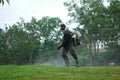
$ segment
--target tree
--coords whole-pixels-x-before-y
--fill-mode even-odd
[[[60,31],[58,29],[59,23],[61,23],[61,20],[59,18],[55,17],[51,18],[47,16],[48,17],[43,17],[42,19],[38,20],[36,20],[33,16],[31,21],[30,23],[26,23],[24,28],[25,28],[26,31],[31,33],[35,36],[36,36],[38,40],[40,40],[39,48],[40,52],[39,54],[40,56],[41,62],[47,59],[48,59],[48,57],[56,55],[56,46],[57,46],[60,39],[61,39],[60,35],[61,35]]]
[[[60,38],[58,33],[59,31],[59,30],[58,26],[59,28],[59,23],[61,23],[61,20],[58,18],[57,18],[43,17],[42,19],[38,21],[39,29],[42,40],[43,39],[46,46],[47,47],[49,47],[49,51],[51,49],[49,45],[52,41],[53,44],[56,43],[59,39]],[[53,47],[52,46],[52,48],[53,48]]]
[[[11,62],[9,63],[16,64],[28,64],[32,63],[32,59],[34,54],[34,50],[38,47],[39,43],[39,41],[35,38],[37,37],[35,37],[29,33],[28,33],[22,29],[22,27],[16,24],[16,25],[11,26],[8,30],[6,34],[6,41],[8,53],[10,54],[10,56],[6,56],[6,57],[10,57],[11,61],[10,59]]]
[[[24,27],[27,32],[31,33],[35,36],[43,43],[45,43],[43,44],[47,47],[45,48],[49,48],[50,51],[50,47],[49,44],[53,43],[57,43],[55,42],[59,40],[58,38],[61,38],[57,35],[60,35],[60,32],[58,30],[59,23],[61,23],[61,20],[60,19],[55,17],[56,18],[44,17],[41,19],[37,21],[34,17],[33,17],[30,23],[25,23],[25,26]]]
[[[45,59],[49,59],[47,58],[58,54],[55,53],[57,53],[56,50],[56,46],[58,45],[58,41],[59,42],[61,37],[59,36],[61,35],[58,27],[59,27],[60,22],[61,24],[61,20],[58,18],[57,17],[53,18],[47,17],[43,17],[40,21],[39,19],[37,23],[39,26],[38,25],[39,30],[41,39],[39,40],[41,40],[43,45],[44,45],[44,48],[41,50],[45,53],[41,55],[47,56],[46,57]]]
[[[6,51],[5,46],[6,48],[5,41],[5,34],[4,36],[5,33],[3,29],[0,29],[0,66],[4,60],[4,63],[6,63],[5,56]]]
[[[118,35],[120,31],[118,30],[120,30],[119,17],[119,2],[120,4],[119,0],[109,0],[110,5],[107,8],[104,4],[104,1],[106,0],[72,0],[70,1],[65,3],[65,6],[69,7],[68,8],[69,14],[68,14],[71,18],[72,16],[72,21],[76,22],[77,24],[78,22],[78,27],[82,25],[85,32],[86,32],[85,34],[87,37],[88,42],[90,45],[90,49],[91,59],[93,55],[93,57],[94,61],[97,61],[97,55],[98,57],[97,53],[99,50],[97,52],[96,45],[97,44],[98,44],[98,48],[100,43],[98,42],[103,42],[107,43],[106,45],[110,47],[110,44],[116,44],[118,39],[119,39],[119,36]],[[92,51],[91,50],[92,47],[91,44],[94,44],[94,55],[93,53],[91,54]],[[94,62],[96,63],[98,62]]]
[[[5,33],[1,28],[0,31],[0,63],[1,65],[12,64],[16,64],[20,65],[27,64],[31,64],[35,62],[36,60],[36,59],[40,58],[41,62],[48,59],[48,58],[52,56],[57,55],[56,52],[56,47],[59,43],[59,41],[61,38],[61,34],[58,30],[59,23],[61,23],[61,20],[58,18],[57,17],[53,18],[48,17],[44,17],[38,21],[33,17],[30,22],[25,23],[24,19],[22,18],[20,18],[21,21],[11,26],[8,26],[7,25]]]
[[[5,1],[9,4],[9,0],[0,0],[0,4],[4,5]]]

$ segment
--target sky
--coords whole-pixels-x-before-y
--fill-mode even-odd
[[[62,23],[66,23],[69,20],[67,8],[62,4],[65,2],[70,0],[10,0],[10,4],[9,6],[6,2],[3,6],[1,4],[0,7],[0,28],[3,28],[4,30],[5,24],[10,25],[12,25],[16,23],[16,22],[20,22],[20,17],[24,18],[25,22],[30,22],[31,18],[34,17],[38,20],[39,20],[43,17],[45,16],[54,17],[58,17],[64,22]]]

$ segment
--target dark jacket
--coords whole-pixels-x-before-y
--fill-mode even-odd
[[[60,47],[61,49],[61,47],[68,48],[72,47],[72,37],[71,39],[72,35],[71,37],[72,34],[73,33],[68,30],[65,30],[64,33],[63,39],[62,43]]]

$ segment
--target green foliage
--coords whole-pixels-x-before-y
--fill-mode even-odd
[[[108,1],[109,5],[106,7],[104,3],[105,0],[71,0],[63,4],[67,7],[67,8],[69,12],[68,15],[73,19],[68,22],[74,22],[78,23],[77,29],[76,27],[75,29],[76,31],[80,31],[82,35],[81,38],[82,43],[83,41],[83,45],[77,47],[78,56],[80,61],[81,66],[86,66],[94,64],[97,65],[103,65],[107,64],[113,60],[112,62],[116,62],[116,65],[120,65],[119,61],[120,57],[119,55],[120,51],[119,49],[120,47],[118,44],[120,29],[120,1],[118,0],[106,0]],[[46,60],[51,56],[56,56],[58,52],[56,49],[61,40],[61,35],[62,35],[58,28],[59,24],[59,23],[63,22],[57,17],[50,17],[46,16],[39,20],[33,17],[32,18],[30,22],[25,22],[23,18],[20,18],[21,22],[18,22],[15,24],[6,28],[6,31],[0,29],[0,63],[1,65],[10,64],[29,64],[33,63],[38,59],[40,58],[41,63],[42,62]],[[106,52],[103,53],[99,52],[99,48],[96,48],[101,42],[105,44],[105,46],[107,46]],[[4,5],[5,0],[1,0],[0,0],[0,4]],[[8,2],[9,4],[9,0],[6,0]],[[83,28],[80,27],[82,26]]]
[[[96,65],[99,60],[99,53],[96,47],[96,43],[99,46],[100,43],[98,42],[102,42],[105,43],[106,46],[110,47],[110,44],[114,44],[115,45],[117,42],[120,36],[118,35],[120,31],[119,16],[120,16],[119,12],[120,10],[119,5],[120,7],[120,1],[118,0],[108,0],[109,5],[106,7],[104,3],[105,0],[71,0],[68,2],[64,3],[64,5],[68,8],[69,14],[68,14],[71,18],[70,23],[71,21],[77,23],[78,23],[78,31],[85,31],[83,32],[82,33],[82,38],[84,43],[85,41],[85,45],[91,45],[89,46],[90,54],[92,55],[90,55],[92,59],[90,60],[96,61],[95,63]],[[83,26],[83,29],[80,29],[80,26]],[[116,53],[114,50],[114,53],[119,54],[119,52]],[[115,56],[118,58],[120,57]],[[108,54],[107,56],[109,56]],[[92,46],[93,45],[95,46]],[[114,47],[113,45],[112,46]]]
[[[105,1],[103,0],[81,0],[79,1],[73,0],[69,2],[67,2],[66,1],[65,6],[68,7],[69,15],[70,16],[73,18],[73,21],[78,23],[79,25],[83,25],[84,30],[85,29],[88,39],[90,40],[90,39],[95,42],[98,40],[102,41],[106,41],[106,42],[111,41],[115,41],[119,38],[116,38],[118,35],[120,29],[119,24],[119,15],[120,17],[119,12],[120,10],[119,5],[120,7],[120,2],[119,0],[111,1],[110,0],[110,5],[107,7],[105,7],[103,2]]]
[[[60,35],[61,35],[59,31],[57,30],[59,29],[58,26],[61,21],[60,19],[55,17],[56,18],[44,17],[40,20],[37,21],[34,17],[32,17],[31,22],[27,22],[26,24],[23,18],[20,18],[21,21],[16,23],[17,24],[11,25],[13,26],[6,27],[6,31],[4,32],[1,28],[0,31],[0,63],[1,65],[12,64],[16,64],[20,65],[27,64],[33,64],[38,58],[42,58],[42,59],[46,57],[47,58],[52,55],[55,55],[56,49],[57,44],[58,46],[58,42],[60,39]]]
[[[109,48],[107,49],[108,51],[104,53],[104,58],[107,60],[104,62],[108,63],[112,63],[112,62],[116,64],[116,65],[120,65],[120,53],[119,55],[120,50],[120,46],[119,46],[116,44],[111,44]],[[108,55],[109,55],[109,56],[108,57]]]
[[[5,58],[6,52],[6,48],[5,50],[6,44],[5,43],[5,39],[4,32],[5,34],[4,30],[0,29],[0,62],[4,61],[7,61],[2,59]],[[0,63],[0,64],[1,64],[2,63]]]
[[[46,48],[50,48],[49,44],[50,45],[51,44],[55,45],[57,41],[58,42],[60,38],[59,34],[60,35],[61,35],[59,31],[57,30],[59,30],[58,25],[59,27],[59,23],[61,23],[61,20],[58,18],[43,17],[42,19],[37,21],[35,18],[32,18],[31,23],[26,23],[25,26],[25,30],[35,35],[42,43],[42,45],[43,43]]]
[[[34,51],[38,46],[39,41],[33,36],[30,34],[24,31],[21,27],[22,26],[14,25],[13,26],[9,28],[5,34],[5,42],[6,48],[5,46],[5,51],[4,51],[6,55],[5,56],[5,57],[2,56],[0,57],[4,59],[2,63],[1,61],[1,64],[22,64],[31,63],[32,61],[31,62],[33,55]],[[4,61],[7,57],[8,62],[6,63],[4,63]]]
[[[61,23],[61,20],[59,18],[55,17],[56,18],[51,18],[47,16],[48,17],[43,17],[43,18],[37,21],[34,17],[32,18],[31,23],[26,23],[25,26],[25,30],[35,35],[40,40],[40,44],[39,45],[40,51],[39,56],[40,54],[40,60],[43,61],[47,59],[51,56],[57,55],[56,52],[56,47],[57,47],[59,42],[61,38],[60,36],[61,34],[59,30],[59,23]]]
[[[52,50],[50,49],[49,49],[51,44],[55,45],[56,42],[59,41],[60,37],[59,34],[60,36],[59,31],[59,23],[61,23],[61,20],[58,18],[56,18],[44,17],[36,23],[38,24],[36,25],[40,25],[38,26],[41,38],[41,40],[44,39],[44,43],[49,50]]]
[[[0,4],[4,5],[5,1],[6,0],[0,0]],[[6,1],[9,5],[9,0],[7,0]]]
[[[120,78],[120,67],[79,67],[81,68],[72,67],[66,68],[68,67],[57,67],[43,66],[31,65],[28,65],[24,66],[0,66],[0,80],[80,80],[78,79],[83,80],[107,80],[105,79],[110,80],[119,80]]]

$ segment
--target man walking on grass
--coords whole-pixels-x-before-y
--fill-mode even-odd
[[[69,66],[69,60],[67,56],[68,51],[70,51],[70,53],[75,60],[76,61],[76,65],[78,68],[79,64],[78,60],[75,50],[73,48],[73,44],[72,40],[71,31],[68,29],[66,29],[66,25],[65,24],[61,24],[60,26],[60,30],[62,30],[64,35],[63,38],[63,42],[62,43],[58,48],[58,50],[63,47],[62,54],[62,56],[65,62],[66,66]]]

